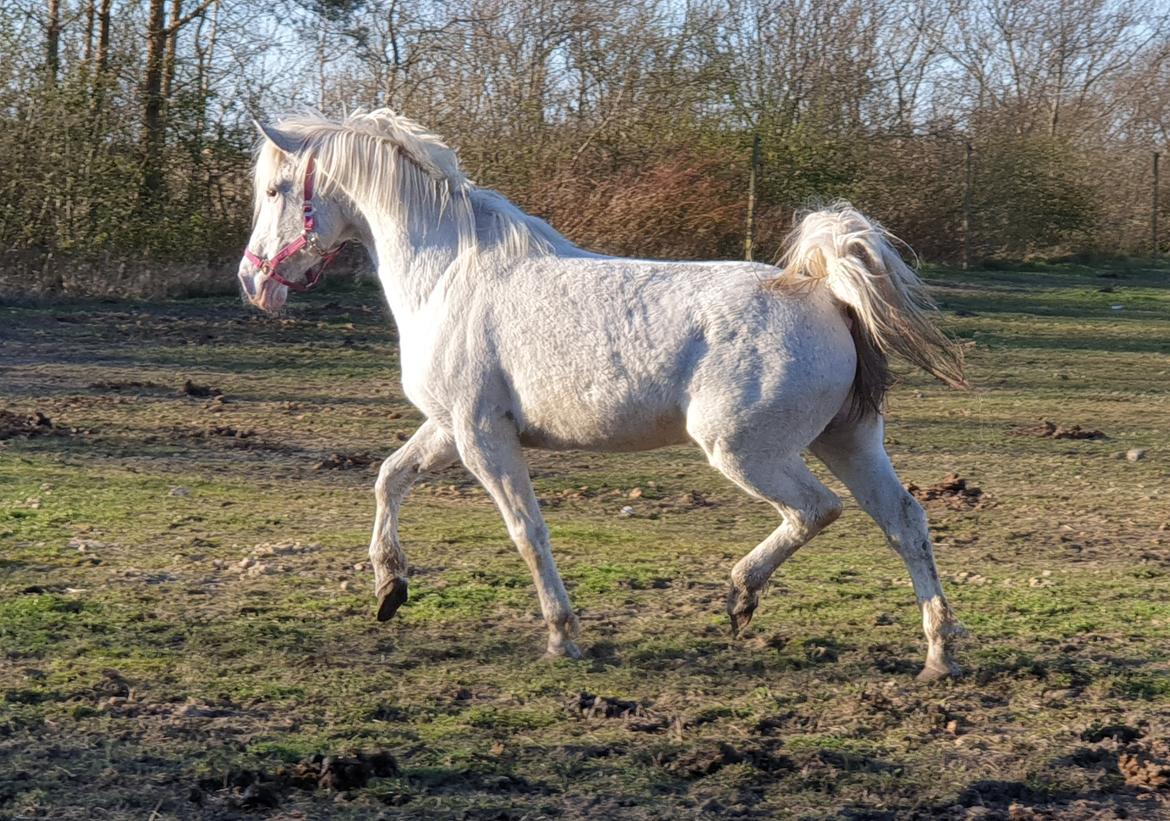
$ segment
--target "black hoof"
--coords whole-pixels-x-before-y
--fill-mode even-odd
[[[737,638],[740,631],[747,627],[751,620],[753,615],[752,611],[730,614],[731,626],[731,633],[733,638]]]
[[[727,602],[727,610],[731,624],[731,631],[733,638],[738,637],[739,632],[748,626],[752,618],[758,602],[757,596],[732,585],[728,593]]]
[[[377,612],[377,621],[384,622],[392,618],[400,606],[408,600],[408,584],[405,579],[395,578],[391,583],[389,588],[379,596],[379,606]]]

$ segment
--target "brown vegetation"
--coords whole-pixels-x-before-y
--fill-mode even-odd
[[[1170,116],[1170,26],[1164,13],[1141,2],[1018,0],[829,2],[615,0],[295,2],[285,6],[216,0],[132,0],[115,8],[108,0],[12,0],[0,26],[0,246],[5,290],[145,294],[188,292],[229,280],[250,220],[250,113],[274,115],[305,104],[327,111],[389,105],[437,130],[458,146],[471,176],[552,221],[572,239],[600,250],[647,256],[738,257],[744,254],[750,178],[755,179],[753,257],[770,258],[796,207],[845,196],[883,221],[928,259],[941,261],[1079,253],[1150,254],[1152,156],[1164,143]]]

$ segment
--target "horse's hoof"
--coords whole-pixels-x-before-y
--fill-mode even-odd
[[[378,597],[379,604],[377,612],[377,620],[382,623],[392,618],[400,606],[406,602],[408,597],[408,584],[406,579],[396,578],[391,581],[388,589],[380,593]]]
[[[961,668],[952,662],[947,662],[941,665],[928,663],[921,672],[917,675],[916,680],[921,683],[928,683],[951,678],[957,678],[961,676],[962,672]]]
[[[751,621],[759,599],[755,594],[737,587],[733,584],[729,590],[727,598],[727,612],[730,619],[732,637],[736,638],[741,630],[745,628]]]
[[[561,659],[578,660],[582,658],[582,653],[574,641],[569,640],[565,640],[554,645],[550,643],[543,657],[546,660],[557,660]]]
[[[729,614],[730,620],[730,629],[733,638],[738,638],[740,631],[747,627],[751,620],[754,611],[750,610],[744,612]]]

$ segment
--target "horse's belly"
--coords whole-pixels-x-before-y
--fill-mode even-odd
[[[584,406],[570,407],[546,407],[526,408],[519,436],[523,446],[551,450],[641,451],[681,443],[687,441],[684,410],[677,407],[632,407],[625,410]]]

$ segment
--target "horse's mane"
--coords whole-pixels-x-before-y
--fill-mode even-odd
[[[287,115],[277,122],[278,131],[301,142],[309,151],[300,151],[298,177],[302,179],[309,154],[313,153],[318,171],[317,186],[322,195],[338,190],[362,207],[375,209],[394,222],[424,232],[434,225],[435,214],[450,212],[457,226],[459,259],[465,264],[474,264],[483,252],[494,251],[510,257],[550,254],[572,248],[571,243],[542,220],[524,213],[496,191],[479,188],[464,174],[456,154],[440,137],[405,117],[385,108],[370,111],[356,110],[337,122],[314,112]],[[255,173],[257,203],[262,202],[263,188],[275,174],[286,155],[271,142],[264,139],[258,149]]]

